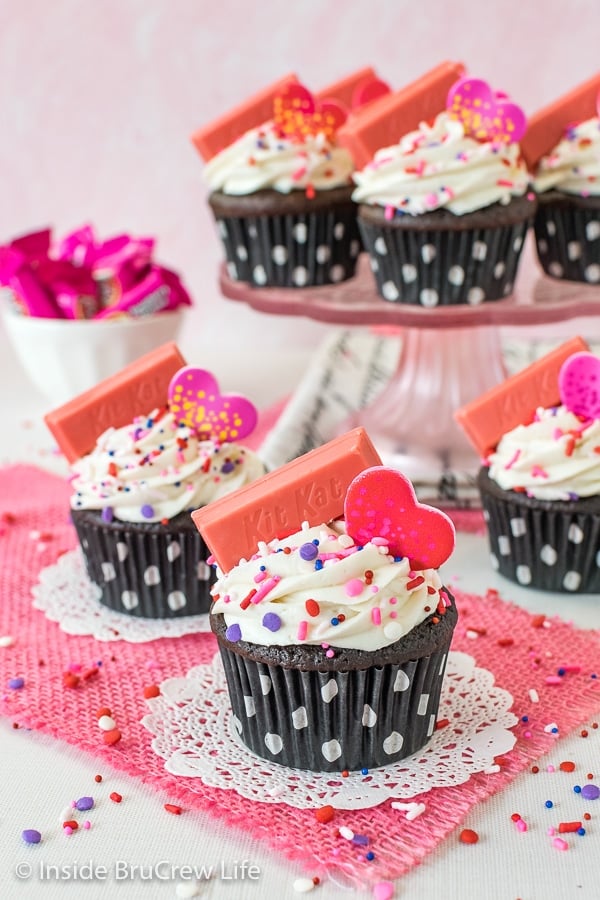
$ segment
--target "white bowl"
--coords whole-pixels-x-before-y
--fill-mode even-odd
[[[175,340],[179,332],[184,312],[183,308],[136,318],[132,317],[109,320],[72,320],[29,317],[14,312],[9,305],[3,305],[2,314],[5,328],[23,368],[35,386],[54,406],[58,406],[113,374],[146,353],[166,342]]]

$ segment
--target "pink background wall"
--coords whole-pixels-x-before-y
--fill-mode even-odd
[[[284,73],[294,71],[314,90],[358,67],[370,64],[395,88],[445,58],[463,60],[471,72],[507,90],[529,113],[598,70],[599,0],[487,0],[354,2],[311,0],[295,3],[272,0],[246,4],[238,0],[23,0],[0,0],[0,108],[2,113],[0,243],[23,231],[51,224],[59,234],[90,220],[104,237],[121,230],[158,236],[157,258],[182,272],[198,306],[190,320],[195,347],[222,347],[224,368],[229,355],[239,349],[288,344],[311,347],[328,327],[303,320],[266,316],[220,297],[215,278],[221,251],[206,204],[201,161],[189,140],[190,132]]]

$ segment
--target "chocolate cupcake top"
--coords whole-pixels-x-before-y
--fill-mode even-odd
[[[198,429],[181,420],[170,410],[164,408],[135,418],[131,425],[120,428],[111,428],[99,437],[94,450],[73,464],[71,508],[76,509],[100,509],[108,522],[113,518],[131,522],[158,522],[171,519],[183,511],[203,506],[256,479],[264,473],[264,465],[253,452],[235,443],[204,438]]]
[[[407,557],[393,557],[385,537],[374,537],[360,545],[346,531],[342,520],[310,528],[306,525],[298,532],[284,539],[260,544],[256,555],[248,561],[243,560],[225,575],[221,574],[213,588],[213,615],[224,614],[227,639],[231,642],[243,641],[264,646],[316,645],[322,647],[324,656],[335,654],[331,647],[372,651],[391,645],[436,611],[449,605],[436,569],[413,570]]]
[[[597,116],[568,127],[563,138],[550,153],[540,160],[534,181],[535,190],[541,193],[552,189],[582,197],[591,196],[600,196],[600,120]]]

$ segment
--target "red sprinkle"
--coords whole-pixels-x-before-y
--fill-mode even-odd
[[[575,769],[575,763],[571,761],[564,761],[560,763],[559,768],[562,771],[569,772],[573,772]]]
[[[112,801],[116,803],[121,803],[122,799],[122,795],[116,792],[112,792],[109,796]]]
[[[156,697],[160,695],[160,689],[158,685],[154,684],[145,687],[143,692],[145,700]]]
[[[69,820],[64,822],[63,823],[63,828],[69,827],[70,828],[74,831],[78,829],[78,822],[75,820]]]
[[[467,844],[474,844],[478,842],[479,836],[477,832],[471,829],[464,829],[460,832],[459,839],[460,841]]]
[[[420,575],[406,583],[406,589],[411,590],[423,584],[425,580],[424,576]]]
[[[507,638],[501,638],[497,640],[497,645],[501,647],[508,647],[513,645],[514,643],[514,639],[510,637],[505,637]]]
[[[573,822],[563,822],[559,823],[558,829],[559,833],[566,833],[577,832],[582,826],[581,821],[575,821]]]
[[[437,721],[436,720],[435,726],[435,730],[439,730],[446,727],[450,724],[449,719],[445,718]]]
[[[102,782],[102,775],[98,774],[95,777],[95,782],[100,783]]]
[[[532,617],[531,621],[531,625],[535,628],[539,628],[543,627],[546,618],[544,614],[540,614]]]
[[[320,607],[318,603],[313,599],[308,599],[305,604],[306,611],[309,616],[314,617],[318,616],[320,612]]]
[[[330,804],[315,810],[315,818],[321,823],[326,823],[332,820],[334,816],[335,812],[334,808]]]
[[[112,712],[110,708],[106,707],[102,707],[96,711],[96,718],[99,719],[103,717],[103,716],[107,716],[112,718]]]
[[[70,688],[75,688],[79,685],[80,679],[76,674],[69,672],[64,672],[63,675],[63,683],[65,687]]]
[[[119,729],[116,728],[109,731],[103,732],[103,740],[107,745],[111,745],[115,744],[121,740],[122,735]]]
[[[166,811],[175,815],[181,815],[182,811],[182,807],[172,804],[168,803],[163,805]]]

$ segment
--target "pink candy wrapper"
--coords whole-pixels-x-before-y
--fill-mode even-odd
[[[152,237],[134,238],[127,234],[120,234],[104,241],[97,241],[92,226],[87,224],[67,235],[53,246],[50,229],[46,229],[19,237],[0,249],[0,285],[9,288],[9,299],[20,314],[50,318],[85,319],[128,315],[141,316],[173,309],[181,305],[191,305],[192,301],[177,274],[152,261],[155,241]]]

